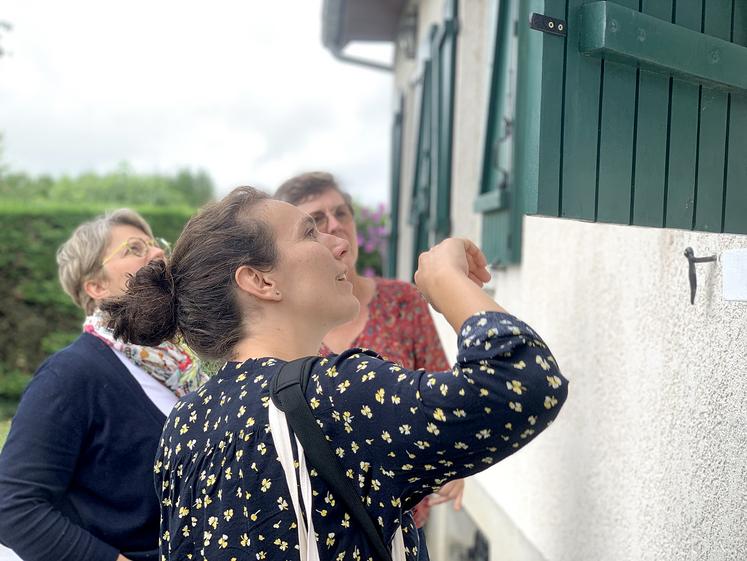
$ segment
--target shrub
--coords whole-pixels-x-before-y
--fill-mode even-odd
[[[388,233],[387,219],[384,205],[380,205],[376,210],[361,206],[356,207],[356,223],[358,234],[359,253],[358,262],[358,270],[360,274],[367,276],[381,276],[383,272],[383,265],[386,256]]]

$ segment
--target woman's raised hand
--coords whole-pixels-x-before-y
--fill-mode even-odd
[[[486,267],[488,262],[481,250],[470,240],[458,238],[448,238],[419,256],[418,269],[415,274],[415,283],[428,301],[432,301],[430,288],[438,281],[443,279],[443,275],[451,275],[455,274],[466,277],[473,281],[477,286],[481,287],[492,278]]]
[[[469,240],[458,238],[448,238],[419,256],[418,269],[415,274],[415,282],[418,288],[432,306],[443,314],[455,330],[459,329],[463,321],[475,312],[488,310],[505,311],[481,290],[484,283],[490,280],[491,276],[487,268],[487,261],[481,250]]]

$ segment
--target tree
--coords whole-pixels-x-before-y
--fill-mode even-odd
[[[201,170],[194,172],[188,169],[179,170],[175,175],[137,173],[126,163],[122,163],[115,171],[103,174],[87,172],[74,176],[63,176],[59,178],[53,178],[47,175],[31,176],[25,173],[0,170],[0,197],[6,200],[22,201],[26,203],[43,202],[59,202],[77,204],[131,205],[172,206],[197,207],[212,199],[214,192],[213,184],[208,174]]]

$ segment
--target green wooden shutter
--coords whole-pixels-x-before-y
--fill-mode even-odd
[[[431,162],[434,187],[431,194],[431,221],[430,225],[431,243],[437,243],[449,236],[451,229],[450,207],[451,203],[451,172],[456,53],[456,38],[458,26],[458,4],[456,0],[447,0],[445,4],[445,15],[443,23],[433,37],[431,49],[433,56],[431,84],[433,104],[431,108],[433,157]]]
[[[398,107],[393,119],[391,135],[391,157],[390,164],[391,168],[390,207],[390,223],[386,275],[391,278],[397,278],[397,268],[399,228],[400,198],[401,166],[403,131],[404,97],[400,96]]]
[[[412,189],[412,199],[410,217],[410,223],[413,227],[413,272],[417,270],[418,255],[429,248],[428,230],[430,211],[430,200],[431,174],[432,166],[431,162],[432,154],[431,113],[432,95],[431,86],[431,67],[432,63],[429,55],[423,62],[422,74],[420,81],[420,89],[415,160]]]
[[[516,263],[520,260],[522,207],[520,198],[516,196],[513,170],[515,93],[516,89],[516,0],[502,0],[499,5],[495,31],[493,59],[486,132],[484,146],[480,194],[474,204],[475,211],[482,213],[482,247],[489,261],[496,266]]]
[[[415,170],[412,187],[413,196],[409,221],[414,227],[413,254],[413,272],[417,267],[418,256],[432,245],[446,238],[451,233],[451,171],[456,53],[456,38],[458,30],[458,0],[446,0],[443,23],[431,27],[422,63],[422,70],[419,82],[420,87]]]
[[[520,3],[518,104],[515,165],[518,190],[524,194],[526,212],[596,221],[747,234],[747,3],[743,0],[619,0],[601,3],[584,0],[530,0]],[[564,37],[529,28],[533,12],[565,20],[568,34]]]

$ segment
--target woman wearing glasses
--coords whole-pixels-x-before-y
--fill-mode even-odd
[[[44,361],[23,395],[6,444],[0,455],[0,540],[26,561],[74,561],[157,560],[159,508],[153,484],[152,465],[164,421],[179,397],[197,387],[203,378],[197,359],[186,348],[169,343],[151,347],[119,342],[105,325],[99,307],[101,301],[124,294],[129,279],[148,262],[164,259],[164,250],[143,218],[131,210],[121,209],[80,225],[57,252],[60,283],[73,301],[87,313],[82,334],[69,346]]]

